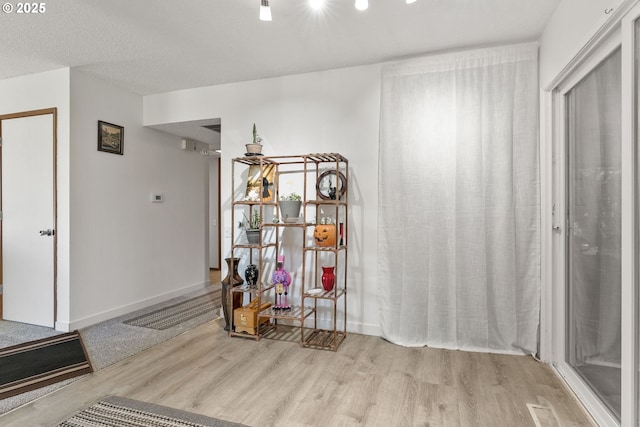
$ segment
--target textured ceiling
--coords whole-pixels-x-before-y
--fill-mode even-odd
[[[270,0],[273,22],[258,21],[259,0],[53,0],[46,3],[46,13],[39,14],[0,13],[0,79],[65,67],[75,67],[143,95],[195,87],[387,61],[438,51],[534,40],[539,37],[559,0],[420,0],[407,6],[404,0],[371,0],[369,9],[362,12],[355,10],[352,0],[326,0],[322,12],[313,11],[306,0]]]

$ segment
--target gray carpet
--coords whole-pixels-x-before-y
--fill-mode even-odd
[[[63,333],[49,328],[38,326],[9,321],[0,321],[0,348],[4,348],[30,341],[34,341]]]
[[[77,413],[57,427],[190,427],[243,427],[243,425],[162,406],[116,396],[110,396]]]
[[[97,371],[138,353],[207,322],[219,318],[219,309],[215,309],[165,330],[158,330],[124,324],[123,322],[158,310],[164,307],[169,307],[196,297],[211,293],[217,293],[221,288],[221,283],[207,286],[202,289],[144,309],[90,326],[80,330],[85,347],[94,370]],[[55,335],[61,333],[51,329],[0,320],[0,333],[5,342],[12,343],[7,346]],[[78,379],[78,377],[9,398],[0,400],[0,415],[47,394]],[[3,337],[6,331],[7,337]]]

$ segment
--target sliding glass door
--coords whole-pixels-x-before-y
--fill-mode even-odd
[[[633,254],[631,262],[634,266],[631,279],[636,292],[631,317],[636,328],[628,328],[635,337],[637,350],[628,357],[629,361],[633,364],[630,371],[640,375],[640,324],[640,316],[638,312],[640,305],[638,288],[640,285],[639,280],[640,262],[637,258],[640,251],[640,173],[637,168],[640,163],[640,116],[640,11],[640,5],[631,12],[629,19],[634,25],[625,22],[625,26],[633,27],[634,49],[633,47],[630,61],[633,65],[632,81],[634,85],[633,104],[629,120],[634,128],[634,134],[631,138],[635,153],[635,162],[633,170],[635,185],[634,223],[635,231],[633,238]],[[630,383],[628,389],[635,392],[635,409],[636,425],[640,427],[640,394],[637,387],[640,382],[640,378],[633,378],[634,384]]]
[[[553,124],[553,150],[545,154],[547,168],[551,171],[553,186],[547,190],[547,224],[552,226],[546,244],[550,277],[553,285],[544,303],[554,310],[543,312],[543,319],[551,319],[552,328],[544,329],[553,340],[544,342],[550,350],[544,356],[552,360],[555,367],[600,426],[640,426],[640,23],[640,0],[622,3],[609,19],[548,87],[553,89],[546,98],[551,114],[544,117]]]
[[[621,50],[619,47],[588,73],[565,94],[567,151],[566,203],[567,221],[566,248],[567,278],[566,360],[619,419],[621,412],[621,59]]]

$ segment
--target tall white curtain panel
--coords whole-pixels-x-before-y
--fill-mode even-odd
[[[505,353],[530,354],[537,352],[540,303],[540,213],[538,139],[538,44],[523,44],[429,57],[391,64],[383,69],[382,84],[379,177],[379,302],[382,333],[388,341],[407,346],[424,346]]]

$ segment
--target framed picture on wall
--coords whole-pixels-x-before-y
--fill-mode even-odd
[[[250,165],[245,196],[245,200],[252,200],[257,201],[261,199],[263,201],[275,201],[273,192],[275,168],[273,164],[268,164],[263,166],[262,171],[259,165]]]
[[[124,131],[124,127],[102,121],[98,121],[98,151],[101,151],[116,154],[123,155]]]

